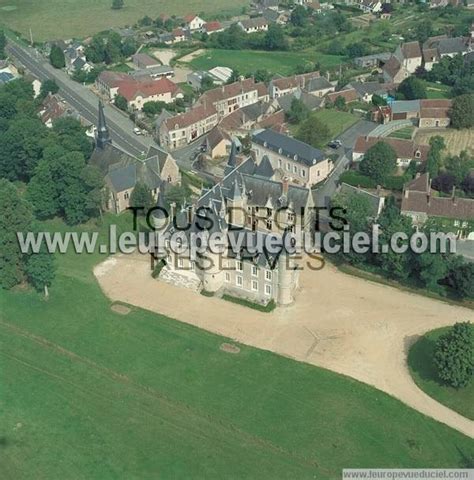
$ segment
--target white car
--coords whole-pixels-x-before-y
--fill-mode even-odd
[[[133,130],[136,135],[142,135],[142,131],[137,127],[136,126]]]

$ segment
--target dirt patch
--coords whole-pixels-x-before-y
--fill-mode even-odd
[[[428,145],[430,138],[436,135],[443,137],[446,145],[446,149],[444,153],[450,155],[458,155],[462,150],[467,150],[474,154],[474,129],[465,129],[461,130],[449,129],[444,130],[436,129],[425,129],[421,130],[418,130],[415,137],[415,142]]]
[[[294,305],[284,309],[276,309],[270,313],[251,312],[245,307],[213,297],[209,298],[195,292],[154,280],[150,274],[148,257],[137,255],[116,255],[116,264],[105,269],[107,273],[97,278],[102,288],[111,300],[144,308],[196,326],[241,343],[273,352],[338,372],[374,386],[398,398],[410,406],[472,437],[474,430],[474,422],[442,405],[420,390],[413,381],[406,363],[406,339],[456,322],[474,320],[473,311],[345,274],[330,265],[317,273],[305,267],[300,273],[300,288]]]
[[[112,311],[121,315],[126,315],[130,313],[131,309],[128,307],[124,305],[120,304],[114,304],[110,307]]]
[[[176,51],[171,49],[158,49],[153,51],[153,56],[154,56],[164,65],[170,65],[171,60],[176,56]]]
[[[240,353],[240,348],[235,345],[227,343],[222,343],[220,346],[220,350],[227,353],[236,354]]]
[[[180,62],[187,63],[191,62],[194,58],[198,57],[204,53],[206,51],[203,49],[199,49],[186,55],[182,57],[178,60]]]

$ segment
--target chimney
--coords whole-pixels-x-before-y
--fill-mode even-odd
[[[452,201],[454,206],[458,205],[457,204],[457,200],[455,195],[456,191],[456,188],[457,187],[453,186],[452,193]]]
[[[409,190],[405,187],[404,186],[403,192],[404,198],[407,199],[409,198]]]
[[[287,196],[288,193],[289,181],[288,177],[284,177],[282,180],[282,195]]]
[[[188,223],[191,224],[192,224],[194,216],[194,204],[192,204],[187,207],[188,219]]]

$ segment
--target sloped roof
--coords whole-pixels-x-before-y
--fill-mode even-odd
[[[327,156],[322,151],[291,137],[278,133],[271,129],[267,129],[256,133],[252,137],[252,141],[269,149],[279,153],[285,156],[308,166],[311,166],[321,161],[326,160]]]
[[[167,126],[168,130],[173,130],[187,127],[212,116],[217,115],[217,112],[213,105],[197,105],[187,112],[181,114],[170,118],[166,119],[163,123]]]
[[[357,100],[358,96],[357,92],[354,88],[350,88],[348,89],[342,90],[337,92],[333,92],[328,94],[327,97],[329,101],[333,102],[339,97],[341,97],[345,99],[346,103],[349,103]]]
[[[392,56],[385,64],[382,69],[393,79],[401,69],[401,65],[398,59],[394,56]]]
[[[408,158],[417,159],[422,161],[426,161],[430,147],[426,145],[422,145],[416,144],[413,140],[409,140],[386,137],[379,138],[377,137],[369,137],[359,136],[356,141],[353,152],[356,153],[365,154],[368,149],[380,142],[390,145],[395,151],[398,158]],[[415,156],[416,152],[419,152],[420,156]]]
[[[420,45],[418,41],[415,41],[411,42],[403,43],[401,47],[401,50],[404,58],[408,59],[411,58],[417,58],[422,56]]]

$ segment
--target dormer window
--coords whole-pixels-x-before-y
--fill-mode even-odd
[[[267,142],[264,142],[263,146],[266,148],[267,146]]]
[[[418,158],[420,158],[421,157],[421,153],[418,149],[415,153],[415,157]]]
[[[282,154],[282,148],[279,148],[278,151],[279,154]]]
[[[298,156],[296,153],[293,158],[296,162],[298,160]]]

